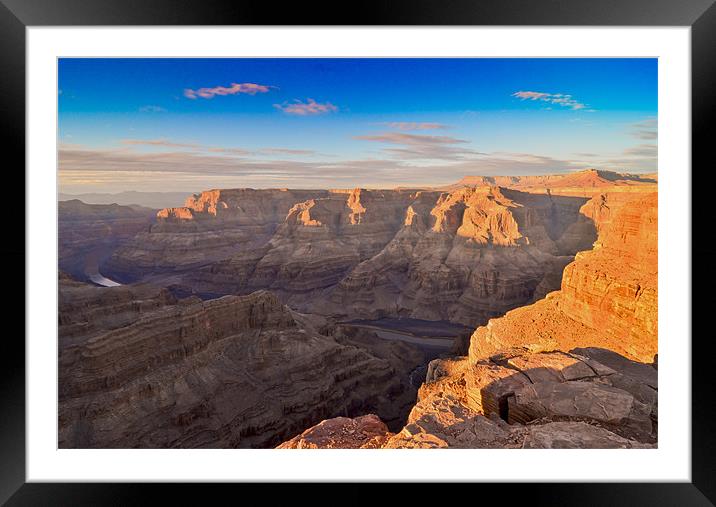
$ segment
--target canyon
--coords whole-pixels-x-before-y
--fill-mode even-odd
[[[513,177],[469,177],[449,187],[376,190],[215,189],[188,196],[184,206],[153,210],[142,207],[59,202],[59,270],[60,447],[263,447],[306,448],[491,447],[654,447],[657,439],[657,177],[589,170],[565,175]],[[97,276],[121,286],[100,288]]]
[[[516,309],[477,328],[470,338],[468,355],[433,360],[404,428],[395,433],[378,426],[379,418],[369,420],[372,432],[360,429],[358,435],[367,434],[370,438],[346,438],[346,432],[363,425],[366,420],[334,419],[322,422],[280,445],[284,448],[449,448],[648,448],[656,446],[658,419],[657,262],[658,200],[656,192],[633,195],[622,195],[611,204],[608,196],[601,197],[588,209],[601,232],[593,250],[582,252],[565,268],[560,289],[531,305]]]
[[[205,302],[196,297],[177,299],[167,289],[146,285],[100,288],[76,281],[65,275],[60,279],[59,368],[59,447],[141,448],[190,447],[266,447],[325,416],[340,414],[352,415],[369,407],[387,421],[400,417],[400,411],[415,399],[414,388],[402,381],[406,371],[415,367],[422,359],[418,351],[401,342],[384,342],[367,333],[356,335],[332,328],[319,329],[325,323],[293,312],[267,291],[258,291],[248,296],[227,296]]]

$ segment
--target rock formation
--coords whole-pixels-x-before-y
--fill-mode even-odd
[[[657,181],[657,174],[624,174],[594,169],[589,169],[567,174],[528,176],[495,176],[491,177],[479,176],[467,176],[455,184],[442,188],[448,190],[454,190],[463,187],[493,185],[535,193],[556,193],[560,195],[569,195],[590,196],[596,191],[603,191],[607,189],[611,191],[632,191],[652,188]]]
[[[473,359],[485,358],[498,351],[518,347],[526,347],[531,350],[547,350],[558,347],[595,346],[604,347],[643,362],[652,362],[657,350],[657,262],[658,198],[656,193],[640,194],[620,203],[607,225],[602,224],[600,234],[593,250],[579,253],[574,261],[565,268],[561,288],[535,304],[510,311],[503,317],[489,321],[486,326],[477,329],[471,338],[470,355]],[[611,195],[607,194],[604,201],[609,206]]]
[[[117,250],[108,262],[108,268],[113,277],[123,281],[132,281],[140,279],[148,274],[169,273],[196,268],[230,256],[238,252],[248,252],[263,246],[270,238],[280,223],[295,204],[320,195],[328,195],[327,191],[233,189],[235,190],[210,190],[188,197],[184,207],[162,209],[157,214],[157,223],[146,232],[137,235],[131,243]]]
[[[234,447],[264,447],[274,445],[324,418],[374,412],[387,421],[402,422],[403,411],[415,398],[415,393],[393,366],[399,364],[398,353],[385,343],[376,355],[369,353],[370,337],[363,337],[364,348],[344,344],[315,330],[310,318],[291,311],[267,291],[203,301],[195,297],[178,300],[167,290],[145,285],[104,288],[90,286],[63,277],[60,282],[59,371],[59,447],[101,448]],[[398,344],[403,353],[409,346]]]
[[[381,448],[391,435],[386,425],[376,415],[370,414],[352,419],[344,417],[325,420],[292,439],[285,442],[278,446],[279,449],[312,449],[321,448],[325,449],[336,448],[340,449],[363,448]]]
[[[97,272],[99,264],[116,248],[135,237],[139,233],[148,229],[154,221],[155,210],[135,206],[122,206],[115,204],[100,205],[96,204],[86,204],[78,199],[58,202],[58,244],[59,268],[81,279],[87,279],[88,271]]]
[[[284,448],[617,448],[649,448],[655,446],[657,413],[657,371],[653,366],[632,361],[605,349],[587,348],[563,352],[503,354],[473,363],[467,358],[449,361],[436,360],[404,428],[397,433],[391,433],[374,414],[357,419],[341,418],[323,422],[280,446]]]
[[[429,197],[421,194],[408,209],[404,226],[378,254],[358,265],[325,296],[329,304],[321,302],[315,305],[340,317],[347,310],[363,319],[396,316],[451,321],[475,326],[514,307],[530,303],[538,290],[554,289],[561,272],[576,250],[590,247],[597,234],[578,211],[586,200],[579,198],[535,195],[488,186],[464,189]],[[577,226],[584,229],[576,242],[570,233]]]
[[[600,203],[607,190],[615,203],[623,193],[627,198],[654,186],[651,179],[598,171],[588,171],[565,176],[481,178],[482,187],[459,185],[451,191],[419,190],[211,190],[188,198],[185,207],[160,210],[155,226],[115,252],[106,267],[113,278],[124,281],[163,277],[165,284],[182,283],[205,295],[244,294],[268,288],[285,303],[304,312],[320,313],[338,318],[377,318],[392,316],[454,321],[473,326],[483,324],[490,318],[539,299],[559,287],[562,271],[577,251],[589,249],[597,236],[599,220],[606,220],[611,210]],[[582,185],[580,193],[572,192],[574,185]]]

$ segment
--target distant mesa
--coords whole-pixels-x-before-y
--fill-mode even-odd
[[[76,199],[88,204],[116,204],[128,206],[133,205],[148,207],[156,210],[164,208],[182,206],[186,198],[186,193],[180,192],[148,192],[129,191],[117,193],[91,193],[73,194],[61,193],[57,196],[59,201],[64,201]]]

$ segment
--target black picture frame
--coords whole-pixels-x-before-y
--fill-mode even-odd
[[[25,265],[25,272],[33,268],[25,262],[25,223],[19,220],[24,191],[25,131],[25,28],[29,26],[128,25],[460,25],[690,26],[692,49],[692,166],[701,169],[684,168],[684,177],[698,175],[698,185],[692,185],[692,203],[708,203],[707,189],[714,189],[711,150],[710,128],[716,108],[716,65],[716,6],[713,0],[459,0],[438,2],[425,0],[367,1],[352,4],[300,2],[278,6],[267,1],[127,0],[0,0],[0,138],[5,162],[6,199],[12,200],[4,225],[11,228],[9,239],[0,242],[4,285],[12,294],[5,306],[5,323],[18,322],[25,309],[24,275],[17,266]],[[692,483],[479,485],[479,499],[496,494],[498,498],[523,503],[557,505],[716,505],[716,434],[714,420],[713,333],[694,333],[694,340],[687,334],[669,339],[692,340]],[[3,358],[0,379],[0,501],[13,505],[35,505],[136,504],[149,502],[148,490],[161,488],[160,494],[181,496],[182,503],[192,502],[194,493],[205,500],[206,493],[172,485],[87,484],[25,483],[25,348],[19,333],[6,332],[2,342]],[[692,231],[700,231],[691,247],[693,267],[698,253],[704,257],[716,253],[702,237],[710,237],[714,226],[708,208],[702,204],[692,204]],[[709,315],[714,297],[697,297],[695,290],[692,295],[692,313],[695,323]],[[711,287],[713,269],[699,274],[699,285]]]

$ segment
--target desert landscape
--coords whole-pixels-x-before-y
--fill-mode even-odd
[[[213,59],[60,59],[58,178],[58,444],[60,448],[206,448],[329,449],[471,448],[519,449],[656,448],[658,444],[658,188],[656,132],[656,62],[652,59]]]
[[[564,176],[467,178],[444,189],[352,190],[223,189],[188,196],[184,207],[151,210],[136,206],[89,204],[74,200],[59,202],[60,447],[518,447],[648,447],[657,441],[657,177],[588,170]]]

